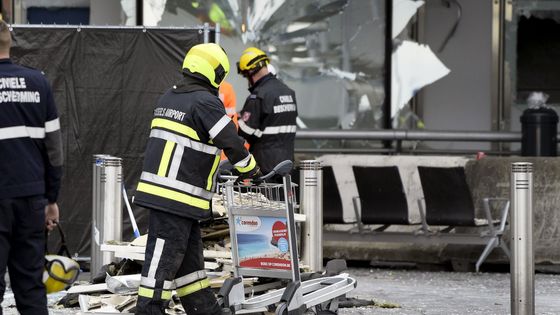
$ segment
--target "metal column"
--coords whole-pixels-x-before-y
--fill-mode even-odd
[[[203,42],[205,43],[209,43],[209,38],[210,28],[209,23],[204,23],[203,28]]]
[[[519,162],[517,163],[512,163],[511,176],[511,199],[512,205],[511,228],[511,244],[512,254],[510,266],[511,282],[511,315],[531,315],[535,314],[535,309],[534,298],[535,294],[534,287],[534,268],[533,231],[532,193],[533,187],[533,163]]]
[[[220,45],[221,35],[221,28],[219,23],[216,23],[215,26],[215,38],[214,42],[219,45]]]
[[[302,254],[303,263],[309,266],[312,271],[321,271],[323,267],[323,206],[322,202],[323,198],[323,189],[322,185],[323,181],[321,165],[319,161],[311,160],[305,160],[300,163],[301,168],[300,175],[300,197],[301,199],[300,206],[302,213],[306,215],[306,221],[303,227]]]
[[[100,251],[100,245],[108,241],[116,240],[118,241],[122,240],[122,192],[121,188],[122,182],[122,159],[108,155],[93,155],[93,178],[92,213],[91,263],[90,268],[92,279],[101,268],[104,265],[111,263],[113,258],[113,253],[103,252]]]

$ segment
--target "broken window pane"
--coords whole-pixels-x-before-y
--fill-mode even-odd
[[[218,0],[212,1],[144,0],[144,20],[149,9],[148,2],[160,7],[164,3],[164,12],[153,19],[160,26],[190,26],[204,23],[219,24],[221,29],[220,43],[226,50],[233,65],[238,60],[241,53],[246,47],[253,46],[259,47],[268,53],[279,78],[296,91],[300,128],[323,129],[382,129],[384,120],[383,103],[385,98],[384,83],[385,53],[385,0],[368,1],[340,0],[319,1],[315,0]],[[246,80],[233,71],[226,79],[232,84],[237,94],[237,109],[240,110],[248,94]],[[410,8],[397,23],[401,39],[407,39],[409,21],[419,5]],[[309,144],[314,147],[329,146],[340,147],[341,142],[323,142]],[[358,147],[369,146],[368,142],[359,142]],[[405,117],[415,117],[408,109]]]

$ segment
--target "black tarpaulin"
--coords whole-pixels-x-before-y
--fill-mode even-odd
[[[64,172],[59,200],[61,224],[66,234],[66,239],[71,252],[86,256],[90,256],[92,193],[92,154],[107,154],[123,158],[123,170],[125,182],[129,196],[133,195],[139,176],[152,113],[157,98],[180,78],[182,61],[187,50],[204,39],[200,29],[166,29],[71,27],[23,27],[13,27],[14,46],[11,51],[13,62],[43,70],[52,86],[60,117],[63,138],[65,159]],[[141,233],[146,231],[147,212],[135,206],[134,211]],[[123,214],[123,240],[130,240],[133,236],[126,210]]]

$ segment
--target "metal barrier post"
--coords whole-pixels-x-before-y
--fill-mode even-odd
[[[209,36],[210,28],[209,23],[204,23],[203,26],[203,42],[205,43],[209,43]]]
[[[91,251],[91,259],[90,270],[92,279],[101,268],[102,266],[110,263],[114,257],[112,253],[104,252],[100,252],[100,246],[105,242],[113,240],[122,241],[122,159],[108,155],[93,155],[93,187],[92,210],[92,228]]]
[[[300,196],[301,200],[300,205],[302,213],[306,215],[306,221],[303,227],[302,254],[302,259],[304,264],[308,265],[313,272],[322,270],[323,266],[323,206],[322,202],[323,192],[322,185],[323,181],[321,165],[319,161],[311,160],[305,160],[300,163],[301,168],[300,179]]]
[[[522,162],[512,163],[511,176],[511,201],[512,205],[511,228],[511,247],[512,251],[510,267],[511,281],[511,315],[531,315],[535,314],[535,309],[534,298],[535,294],[534,287],[534,268],[533,231],[532,193],[533,187],[533,167],[532,163]]]
[[[216,23],[215,26],[215,40],[214,42],[219,45],[220,45],[221,35],[221,27],[219,23]]]

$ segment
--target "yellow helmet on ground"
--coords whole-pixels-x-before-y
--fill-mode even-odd
[[[79,264],[74,260],[64,256],[58,255],[45,255],[45,270],[43,273],[43,280],[47,293],[57,292],[65,289],[75,282],[79,274],[80,268]]]
[[[214,43],[207,43],[205,44],[199,44],[192,47],[187,53],[184,60],[182,68],[187,69],[191,72],[200,74],[207,79],[212,86],[218,88],[229,72],[230,68],[228,57],[222,47]]]
[[[270,61],[266,53],[259,49],[255,47],[249,47],[243,51],[237,66],[238,73],[246,77],[252,75],[262,68],[266,66]]]

